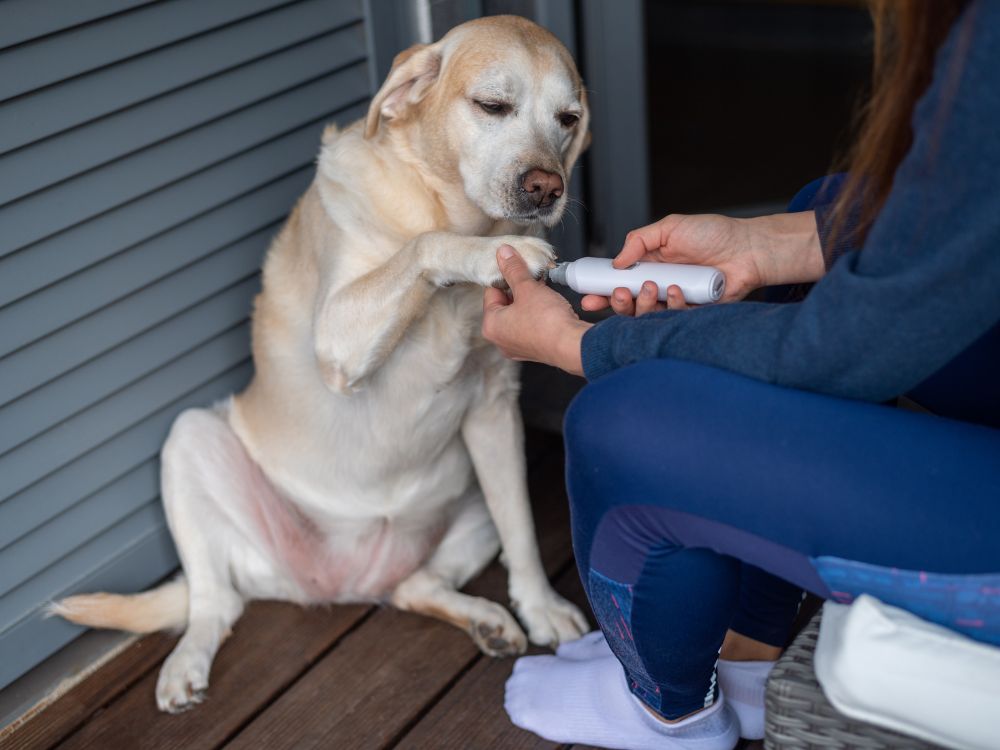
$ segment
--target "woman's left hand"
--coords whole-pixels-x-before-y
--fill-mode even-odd
[[[625,288],[616,288],[610,297],[606,298],[598,295],[587,295],[583,297],[581,304],[585,310],[600,310],[610,305],[614,312],[619,315],[633,316],[638,317],[647,313],[665,310],[680,310],[689,308],[682,291],[679,286],[671,285],[667,291],[667,300],[664,304],[658,301],[659,290],[655,282],[648,280],[642,283],[638,297],[634,299],[629,289]]]
[[[503,245],[498,249],[497,258],[500,270],[510,288],[510,297],[503,291],[488,287],[484,294],[483,336],[497,346],[505,356],[517,360],[535,361],[558,367],[573,374],[582,375],[581,344],[583,335],[592,325],[579,319],[568,301],[541,281],[535,279],[518,253],[511,246]]]

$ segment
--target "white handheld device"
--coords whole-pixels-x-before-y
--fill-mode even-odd
[[[549,271],[548,278],[552,282],[568,286],[579,293],[610,296],[614,289],[621,287],[629,289],[633,297],[637,296],[644,281],[652,281],[657,284],[659,301],[666,301],[667,290],[672,284],[680,287],[688,304],[703,304],[716,302],[722,297],[725,287],[725,275],[716,268],[696,265],[649,262],[639,262],[621,270],[613,268],[611,258],[585,257],[572,262],[561,263]]]

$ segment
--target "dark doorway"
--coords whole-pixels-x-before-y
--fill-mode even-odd
[[[778,210],[801,186],[829,171],[834,158],[849,142],[852,114],[869,80],[871,61],[871,21],[863,3],[824,1],[803,2],[747,0],[646,0],[645,13],[651,193],[654,217],[670,213],[741,209],[751,214],[755,208]]]

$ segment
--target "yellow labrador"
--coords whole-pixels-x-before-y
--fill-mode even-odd
[[[535,235],[561,218],[570,170],[589,139],[586,97],[573,61],[553,35],[521,17],[491,17],[460,25],[435,44],[414,46],[399,55],[363,122],[324,132],[316,176],[269,250],[253,318],[254,379],[245,391],[210,409],[192,409],[178,415],[162,452],[162,497],[185,577],[138,596],[82,595],[62,600],[52,611],[78,623],[144,632],[187,627],[179,643],[162,667],[156,690],[159,708],[177,712],[200,700],[216,650],[250,598],[283,599],[301,603],[379,601],[444,619],[467,631],[485,653],[513,655],[527,648],[519,623],[499,604],[456,591],[503,549],[512,601],[532,643],[553,645],[584,633],[586,621],[578,610],[552,591],[539,561],[526,488],[522,428],[517,407],[518,371],[480,336],[482,287],[502,282],[494,255],[501,242],[515,246],[536,274],[551,265],[553,249]]]

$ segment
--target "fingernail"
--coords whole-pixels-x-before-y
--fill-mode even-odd
[[[502,260],[507,260],[513,257],[514,253],[514,249],[510,246],[505,244],[500,246],[499,251],[499,255]]]
[[[623,292],[617,291],[614,294],[615,300],[621,302],[625,302],[626,300],[626,296]]]
[[[655,285],[651,283],[644,283],[641,290],[641,293],[647,296],[649,296],[655,293]]]

